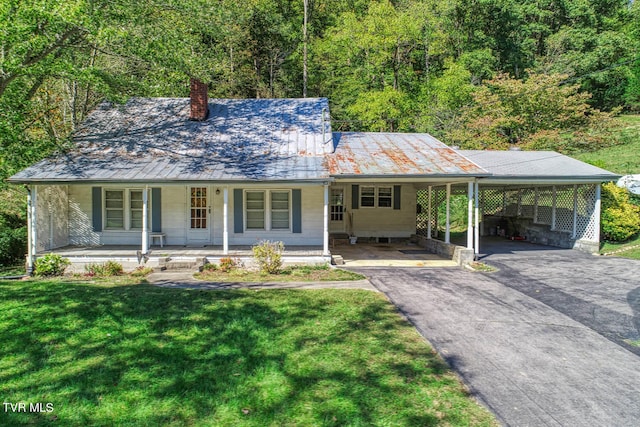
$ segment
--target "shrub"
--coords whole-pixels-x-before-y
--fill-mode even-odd
[[[220,271],[225,272],[225,273],[235,269],[239,266],[239,262],[238,261],[230,257],[220,258],[220,266],[219,264]]]
[[[36,260],[35,265],[34,274],[37,276],[58,276],[63,275],[66,268],[68,266],[71,264],[69,260],[57,254],[49,253],[41,257]]]
[[[627,240],[640,232],[640,208],[631,202],[629,192],[624,188],[617,187],[614,183],[607,183],[602,186],[602,203],[601,230],[603,238],[610,241],[623,241]]]
[[[27,228],[23,226],[15,229],[9,228],[0,228],[0,265],[7,266],[13,265],[17,263],[25,261],[25,255],[27,251]]]
[[[105,277],[110,276],[115,276],[123,274],[123,268],[121,264],[117,262],[111,260],[101,264],[97,263],[93,263],[85,265],[85,270],[88,275],[93,276]]]
[[[265,239],[252,247],[253,254],[259,267],[261,272],[271,274],[278,274],[282,267],[282,254],[284,250],[284,243],[280,241],[276,242],[266,240]]]
[[[215,271],[219,269],[218,265],[214,263],[207,263],[203,265],[202,270],[205,271]]]

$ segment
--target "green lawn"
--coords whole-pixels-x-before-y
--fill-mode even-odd
[[[466,394],[463,386],[409,323],[402,319],[382,294],[356,290],[328,290],[212,291],[165,289],[143,284],[88,283],[59,280],[0,282],[0,393],[4,402],[53,403],[53,411],[36,414],[0,412],[0,425],[114,425],[308,426],[339,425],[363,426],[496,425],[495,419]]]
[[[614,146],[606,148],[596,151],[577,154],[572,156],[578,159],[595,165],[621,175],[636,174],[640,173],[640,141],[640,115],[626,115],[619,118],[625,125],[621,130],[622,140],[630,141],[627,144]]]
[[[602,245],[600,252],[602,254],[606,254],[613,253],[612,255],[626,258],[635,259],[640,259],[640,234],[634,238],[622,243],[604,242]]]

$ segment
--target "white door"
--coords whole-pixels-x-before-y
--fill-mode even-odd
[[[193,187],[187,187],[187,243],[191,245],[205,245],[210,243],[212,219],[211,210],[211,196],[209,186],[195,186]]]
[[[345,232],[345,217],[344,194],[344,189],[339,187],[335,187],[330,189],[330,220],[329,227],[331,232]]]

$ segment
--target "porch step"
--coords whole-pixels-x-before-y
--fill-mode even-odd
[[[204,265],[205,257],[199,257],[201,258],[185,259],[179,259],[163,258],[159,259],[159,266],[160,270],[164,270],[173,271],[180,270],[197,271]]]

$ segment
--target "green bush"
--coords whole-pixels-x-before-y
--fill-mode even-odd
[[[104,263],[91,263],[85,265],[85,271],[88,275],[102,277],[115,276],[123,274],[123,268],[121,264],[117,262],[110,260]]]
[[[220,258],[220,263],[219,268],[221,272],[226,272],[224,273],[231,271],[235,269],[239,266],[239,262],[238,261],[230,257]]]
[[[154,271],[153,268],[145,266],[138,266],[129,274],[133,277],[145,277],[150,274]]]
[[[282,254],[284,250],[284,243],[280,241],[276,242],[266,240],[265,239],[252,247],[253,254],[259,267],[261,272],[271,274],[278,274],[282,267]]]
[[[37,259],[35,263],[34,274],[37,276],[59,276],[63,275],[66,268],[68,266],[71,264],[69,260],[57,254],[49,253]]]
[[[21,262],[24,263],[27,250],[27,228],[23,226],[15,229],[9,228],[0,228],[0,266],[10,266]]]
[[[629,193],[626,189],[618,187],[613,183],[607,183],[602,186],[602,204],[601,227],[602,237],[606,240],[619,242],[627,240],[640,232],[640,207],[632,203],[630,197]]]
[[[214,263],[207,263],[203,265],[202,270],[205,271],[215,271],[219,269],[218,265]]]

